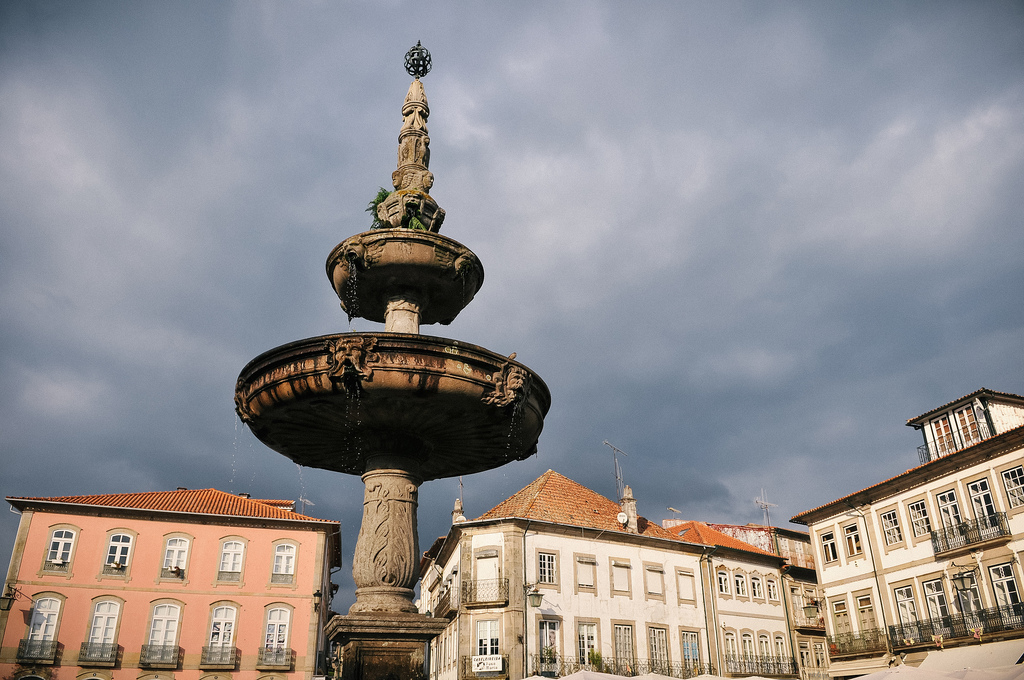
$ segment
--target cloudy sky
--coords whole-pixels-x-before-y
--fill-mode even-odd
[[[394,170],[401,105],[409,82],[402,56],[418,39],[432,52],[434,69],[424,80],[430,107],[432,194],[448,214],[442,231],[477,252],[487,272],[483,289],[453,324],[423,330],[511,354],[543,376],[554,398],[536,458],[463,479],[467,515],[476,517],[550,467],[610,497],[615,489],[611,443],[629,454],[619,462],[645,516],[661,521],[673,505],[688,519],[742,523],[762,519],[754,500],[764,487],[776,522],[914,466],[920,437],[904,420],[981,387],[1024,392],[1024,5],[1007,2],[705,3],[3,2],[0,13],[0,491],[4,495],[53,495],[211,487],[266,497],[311,499],[309,513],[342,521],[345,546],[336,611],[352,603],[349,569],[361,512],[360,479],[297,466],[257,442],[233,413],[233,387],[241,367],[262,351],[306,336],[383,327],[345,317],[324,273],[325,257],[336,243],[369,227],[365,206]],[[459,480],[439,480],[420,489],[421,548],[446,531]],[[18,516],[2,513],[0,551],[10,551]]]

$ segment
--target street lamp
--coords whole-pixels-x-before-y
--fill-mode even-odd
[[[973,589],[976,581],[974,569],[960,571],[951,578],[954,588],[958,591],[962,593]]]
[[[526,597],[530,607],[537,608],[541,606],[543,598],[543,594],[537,589],[536,584],[531,585],[524,586],[524,591],[526,591]]]
[[[5,586],[5,592],[0,598],[0,611],[9,611],[12,607],[15,600],[19,592],[16,588],[11,586],[9,584]]]
[[[819,611],[819,606],[817,600],[812,599],[807,601],[807,604],[802,608],[805,619],[817,619]]]

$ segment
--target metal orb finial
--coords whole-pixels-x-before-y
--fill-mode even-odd
[[[408,73],[415,78],[419,78],[426,75],[431,69],[431,57],[429,51],[421,46],[420,41],[418,41],[416,46],[412,47],[405,55],[405,67]]]

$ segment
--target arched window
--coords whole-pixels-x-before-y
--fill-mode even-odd
[[[726,654],[734,656],[737,654],[737,649],[736,638],[735,633],[731,632],[725,632],[725,642]]]
[[[275,553],[272,578],[272,583],[291,583],[293,579],[295,564],[295,557],[296,549],[294,545],[290,544],[278,544],[275,549]]]
[[[728,573],[725,571],[719,571],[717,574],[717,578],[718,592],[722,594],[729,594],[730,590]]]
[[[29,641],[53,641],[55,638],[57,621],[61,602],[56,598],[40,598],[34,602],[32,609],[32,615],[29,633]]]
[[[172,645],[176,644],[180,608],[172,604],[164,604],[154,607],[149,638],[149,644],[158,646],[167,645]]]
[[[775,635],[775,642],[776,656],[782,657],[786,657],[786,648],[784,639],[782,635]]]
[[[771,640],[767,634],[760,634],[758,641],[758,650],[760,655],[766,657],[772,655],[771,644]]]
[[[741,637],[742,655],[749,657],[754,655],[754,650],[753,635],[749,633],[743,633]]]
[[[132,540],[132,536],[125,534],[112,534],[109,540],[104,572],[122,573],[127,564],[129,559]]]
[[[189,541],[185,538],[176,537],[167,539],[161,576],[167,578],[183,578],[188,555]]]
[[[233,636],[236,617],[236,609],[231,606],[223,606],[215,608],[213,612],[209,642],[210,647],[229,647],[233,646]]]
[[[90,645],[97,644],[106,645],[113,644],[120,607],[117,601],[103,601],[95,604],[88,640]]]
[[[45,568],[46,570],[67,571],[71,555],[75,537],[75,532],[67,529],[58,529],[53,532],[51,536],[50,546],[48,551]]]
[[[269,611],[267,615],[267,626],[264,646],[268,649],[280,649],[287,647],[287,639],[290,614],[289,610],[282,608],[276,608]]]
[[[242,564],[245,546],[242,541],[230,540],[223,542],[222,547],[218,575],[218,581],[241,581]]]
[[[752,576],[750,580],[751,590],[751,597],[759,599],[763,599],[764,595],[761,578],[757,576]]]
[[[774,601],[779,601],[779,596],[777,582],[773,579],[767,579],[766,583],[767,595],[769,600]]]

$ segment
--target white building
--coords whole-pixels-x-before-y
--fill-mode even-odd
[[[1019,591],[1022,575],[1020,555],[1024,541],[1024,397],[982,389],[910,420],[907,425],[923,431],[925,441],[919,449],[919,465],[897,476],[794,517],[792,521],[809,526],[823,595],[821,610],[827,624],[832,677],[853,677],[901,663],[935,669],[1016,663],[1024,653],[1024,612]]]
[[[652,672],[688,678],[711,669],[728,674],[796,677],[792,640],[787,626],[786,606],[780,592],[782,558],[694,522],[675,528],[675,534],[637,515],[635,501],[627,486],[621,506],[551,470],[474,521],[457,516],[450,531],[428,550],[421,566],[421,609],[451,620],[447,628],[431,645],[431,677],[440,680],[487,677],[518,679],[535,673],[557,677],[583,668],[631,675]],[[540,606],[528,604],[531,592]]]

